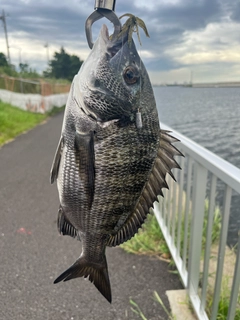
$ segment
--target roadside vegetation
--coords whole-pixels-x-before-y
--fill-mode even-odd
[[[154,215],[148,215],[145,223],[138,233],[130,240],[121,245],[122,249],[129,253],[135,254],[155,256],[161,259],[165,259],[173,269],[174,263],[171,257],[170,251],[166,243],[156,218]],[[230,278],[226,276],[223,280],[218,310],[218,314],[216,320],[226,320],[228,311],[231,292],[228,283]],[[212,244],[217,246],[220,235],[221,225],[221,215],[220,210],[217,206],[214,213],[214,220],[212,234]],[[202,256],[204,253],[206,242],[206,237],[208,210],[209,203],[207,199],[205,202],[205,213],[203,229],[202,244]],[[139,306],[131,299],[130,302],[132,311],[139,316],[139,319],[148,320],[142,312]],[[206,309],[206,311],[210,319],[211,313],[211,309],[213,301],[213,294],[209,288]],[[165,311],[168,320],[174,319],[163,304],[156,291],[154,293],[154,297]],[[179,252],[182,252],[184,235],[183,230],[184,221],[182,221],[181,247]],[[235,315],[235,320],[240,320],[240,311],[238,308]],[[169,272],[177,273],[176,268],[175,271],[169,269]],[[240,296],[239,294],[238,303],[240,306]],[[190,233],[188,233],[188,242],[190,239]],[[191,225],[191,221],[189,221],[189,225]],[[178,224],[176,221],[176,229]]]
[[[77,74],[83,62],[78,56],[74,55],[69,55],[62,46],[59,51],[60,52],[55,52],[52,59],[50,60],[46,70],[41,74],[34,69],[29,66],[28,61],[20,62],[18,66],[13,65],[8,63],[6,56],[0,52],[0,75],[2,75],[14,77],[18,77],[32,79],[37,79],[50,80],[50,82],[55,82],[56,80],[62,82],[62,83],[71,82],[75,74]]]
[[[12,106],[6,103],[0,102],[0,146],[12,139],[21,133],[26,131],[32,128],[47,118],[47,114],[39,114],[28,112]]]
[[[20,134],[31,129],[49,117],[64,109],[62,108],[53,108],[49,113],[41,114],[22,110],[16,107],[11,106],[10,104],[4,103],[0,101],[0,146],[11,140]]]
[[[228,311],[230,302],[231,292],[229,288],[230,277],[226,276],[223,279],[221,288],[220,299],[218,307],[218,312],[216,320],[226,320],[228,315]],[[210,319],[211,314],[211,310],[213,303],[213,293],[212,295],[210,291],[208,294],[207,301],[206,312]],[[239,307],[236,311],[235,315],[234,320],[240,320],[240,311]],[[240,304],[240,295],[239,293],[237,302],[239,306]]]
[[[166,314],[167,319],[170,320],[176,320],[176,317],[171,314],[168,310],[164,304],[162,300],[156,291],[154,291],[153,298],[156,302],[157,301],[162,308]],[[141,310],[141,309],[137,303],[135,303],[131,298],[130,300],[130,304],[132,305],[131,309],[133,312],[134,313],[141,317],[140,318],[144,320],[148,320],[145,316]]]
[[[10,90],[9,91],[27,94],[29,93],[47,95],[52,94],[65,93],[69,91],[70,85],[73,78],[78,72],[83,62],[78,56],[68,54],[62,46],[59,52],[55,52],[52,59],[50,60],[46,69],[41,73],[40,73],[29,65],[27,61],[21,62],[17,65],[9,64],[5,55],[0,52],[0,89]]]

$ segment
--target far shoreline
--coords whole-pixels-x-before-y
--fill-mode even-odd
[[[240,82],[217,82],[215,83],[185,83],[179,84],[181,83],[175,83],[157,84],[153,84],[153,87],[178,87],[197,88],[233,88],[240,87]]]

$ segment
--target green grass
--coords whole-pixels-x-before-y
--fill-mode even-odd
[[[225,276],[226,277],[223,277],[221,288],[220,299],[218,306],[218,312],[216,320],[226,320],[228,315],[229,304],[230,300],[231,292],[229,288],[229,281],[230,281],[229,277]],[[213,295],[210,291],[208,294],[206,312],[210,319],[211,313],[211,311],[213,303]],[[240,309],[238,308],[237,307],[235,315],[234,320],[240,320]],[[237,303],[239,307],[240,305],[240,290],[239,292]]]
[[[142,255],[140,254],[153,255],[158,257],[162,256],[168,258],[170,254],[169,250],[155,216],[153,215],[148,215],[147,219],[143,226],[135,236],[130,240],[120,246],[127,252]]]
[[[54,109],[50,112],[45,114],[33,113],[26,111],[20,109],[11,105],[0,101],[0,147],[4,144],[14,138],[20,134],[33,128],[38,124],[42,122],[48,117],[56,113],[56,109],[60,112],[61,108]]]
[[[220,209],[217,205],[214,210],[213,221],[213,223],[211,235],[211,243],[215,245],[218,241],[220,237],[221,227],[221,222],[222,218]],[[203,224],[202,239],[202,257],[204,256],[207,238],[208,217],[209,209],[209,199],[205,199],[204,216]],[[184,223],[185,223],[184,219],[184,215],[182,213],[182,219],[181,224],[180,251],[181,255],[183,251],[184,239]],[[188,232],[188,236],[187,243],[191,242],[190,241],[190,230],[192,222],[192,215],[189,215]],[[175,238],[177,235],[177,229],[178,221],[176,221]]]
[[[154,291],[154,300],[158,302],[160,307],[163,309],[166,315],[166,319],[170,320],[174,320],[177,318],[170,313],[167,308],[164,304],[162,300],[156,291]],[[130,300],[130,304],[132,305],[131,310],[136,314],[143,320],[148,320],[141,310],[141,309],[137,303],[131,299]]]

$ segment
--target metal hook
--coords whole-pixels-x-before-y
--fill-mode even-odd
[[[86,21],[85,26],[86,35],[89,46],[91,50],[93,46],[92,33],[92,24],[96,21],[104,17],[105,17],[114,24],[114,32],[112,36],[113,39],[118,35],[121,30],[121,23],[120,21],[114,12],[115,4],[115,0],[95,0],[95,11],[88,17]]]

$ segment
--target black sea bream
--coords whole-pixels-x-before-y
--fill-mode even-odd
[[[181,154],[171,143],[177,140],[172,137],[165,131],[160,130],[158,116],[153,92],[147,72],[136,50],[134,42],[130,44],[127,40],[127,34],[116,40],[110,40],[107,27],[103,25],[100,34],[90,54],[73,81],[66,107],[61,136],[51,170],[51,183],[57,180],[60,202],[58,221],[58,229],[61,234],[76,237],[82,241],[82,253],[75,263],[57,278],[54,283],[80,277],[88,277],[107,300],[111,303],[111,290],[105,253],[106,246],[116,246],[130,239],[142,225],[153,203],[162,192],[162,188],[167,187],[165,180],[166,172],[172,176],[171,169],[179,167],[173,157]]]

